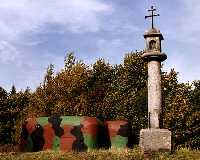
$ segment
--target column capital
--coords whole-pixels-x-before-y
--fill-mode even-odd
[[[166,60],[167,59],[167,55],[165,53],[161,53],[158,51],[147,51],[149,52],[144,52],[144,55],[143,53],[142,58],[146,61],[152,61],[153,60],[162,62]]]

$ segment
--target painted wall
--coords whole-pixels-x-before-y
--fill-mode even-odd
[[[27,152],[46,150],[60,150],[65,152],[72,151],[85,151],[89,149],[104,148],[109,148],[111,145],[118,148],[123,148],[127,147],[128,143],[128,138],[130,135],[130,128],[126,121],[109,121],[104,123],[94,117],[89,117],[67,116],[51,116],[53,117],[48,117],[30,118],[26,120],[22,127],[22,130],[20,142],[20,150]]]

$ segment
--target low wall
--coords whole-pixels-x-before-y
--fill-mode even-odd
[[[85,151],[89,149],[103,148],[107,148],[111,146],[119,148],[123,148],[127,147],[128,143],[128,138],[130,135],[130,127],[128,127],[128,123],[125,121],[109,121],[104,123],[94,117],[65,116],[51,116],[53,117],[48,117],[30,118],[25,121],[22,127],[22,130],[20,142],[20,150],[24,152],[31,152],[45,150],[58,150],[66,152],[71,151]]]

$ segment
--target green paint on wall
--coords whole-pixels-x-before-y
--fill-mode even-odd
[[[48,124],[48,118],[50,117],[41,117],[37,118],[38,125],[39,124],[42,126],[44,126]]]
[[[28,135],[26,147],[25,146],[25,151],[29,152],[33,151],[33,142],[31,136],[32,135]]]
[[[61,121],[61,126],[66,125],[67,124],[76,126],[81,124],[82,121],[84,117],[74,116],[61,116],[62,122]]]
[[[53,144],[52,149],[56,151],[60,150],[60,138],[57,136],[55,136],[53,140]]]
[[[111,145],[112,147],[121,148],[125,148],[128,142],[128,137],[123,137],[119,135],[116,136],[111,138]]]
[[[84,142],[87,146],[89,149],[95,149],[97,146],[97,137],[92,137],[92,136],[88,134],[84,134],[83,137],[84,135]]]

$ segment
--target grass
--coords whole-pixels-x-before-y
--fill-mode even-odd
[[[26,153],[8,152],[0,153],[0,160],[143,160],[144,158],[143,154],[142,153],[139,149],[140,148],[134,148],[136,149],[128,150],[120,150],[116,149],[104,150],[93,150],[86,152],[78,152],[80,153],[72,152],[66,153],[62,152],[50,151],[46,151],[31,153]],[[158,153],[152,156],[152,159],[159,160],[200,160],[200,151],[195,150],[191,150],[183,148],[178,150],[173,154],[162,153]]]

